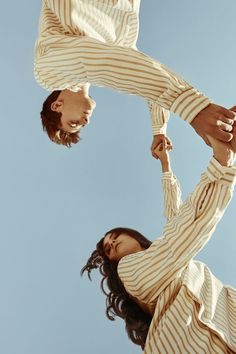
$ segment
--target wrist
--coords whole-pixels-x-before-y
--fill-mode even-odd
[[[232,154],[229,150],[228,154],[214,154],[213,156],[221,165],[222,166],[227,167],[231,167],[234,163],[235,158],[234,154]]]
[[[164,160],[166,161],[161,161],[162,168],[162,172],[170,172],[171,170],[171,168],[169,160]]]

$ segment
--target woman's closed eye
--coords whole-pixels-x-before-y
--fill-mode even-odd
[[[104,250],[105,254],[108,256],[110,255],[111,249],[111,244],[109,242],[105,245]],[[114,233],[115,234],[111,234],[109,237],[109,241],[112,241],[112,245],[114,246],[113,241],[117,239],[119,235],[118,233],[118,235]]]

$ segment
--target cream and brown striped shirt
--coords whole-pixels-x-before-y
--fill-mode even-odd
[[[168,221],[179,212],[179,210],[182,204],[181,193],[180,185],[178,179],[174,176],[172,172],[163,172],[162,175],[162,185],[164,201],[164,215]]]
[[[201,262],[193,260],[194,256],[202,249],[209,239],[222,216],[233,194],[233,188],[236,181],[236,167],[223,167],[213,158],[210,162],[206,172],[202,175],[199,183],[193,192],[178,210],[178,206],[182,202],[173,202],[171,207],[165,214],[171,218],[164,228],[163,236],[152,243],[149,249],[124,257],[120,261],[118,267],[118,273],[128,293],[134,298],[144,310],[148,310],[153,317],[149,330],[144,352],[146,354],[189,354],[196,353],[213,354],[236,353],[236,290],[223,284],[213,275],[208,267]],[[172,196],[179,195],[177,181],[170,175],[166,175],[163,180],[165,191],[169,191],[174,188]]]
[[[35,78],[41,86],[48,90],[59,90],[68,89],[76,92],[86,83],[104,87],[109,87],[119,91],[140,96],[146,99],[151,114],[153,135],[166,132],[166,125],[169,118],[169,111],[174,112],[190,123],[197,114],[210,103],[209,99],[199,92],[177,75],[157,61],[137,50],[136,45],[139,26],[139,10],[140,0],[43,0],[39,28],[39,36],[36,42],[34,68]]]

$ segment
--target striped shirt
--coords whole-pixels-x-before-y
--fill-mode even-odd
[[[194,256],[200,251],[210,238],[217,224],[223,215],[233,193],[233,188],[236,181],[236,167],[223,167],[213,158],[210,162],[206,172],[202,175],[199,183],[193,192],[181,206],[176,215],[171,218],[164,228],[163,236],[159,238],[146,250],[123,257],[120,261],[118,267],[118,274],[127,291],[138,303],[145,310],[153,316],[146,342],[144,354],[176,354],[203,353],[207,354],[236,353],[236,290],[223,284],[213,275],[208,267],[201,262],[193,260]],[[173,180],[171,176],[164,181],[170,190],[173,184]]]
[[[181,193],[181,191],[178,179],[174,176],[172,172],[163,172],[162,175],[162,185],[164,200],[164,215],[168,221],[174,216],[177,215],[182,204]]]
[[[136,45],[139,27],[139,10],[140,0],[43,0],[39,28],[39,35],[36,42],[35,51],[34,71],[37,82],[47,90],[66,90],[79,91],[83,85],[88,83],[99,86],[112,88],[125,93],[137,95],[147,100],[148,105],[152,120],[152,127],[153,135],[166,132],[166,127],[169,117],[169,111],[175,112],[186,121],[190,123],[196,115],[210,103],[209,99],[190,85],[184,80],[157,61],[137,50]]]

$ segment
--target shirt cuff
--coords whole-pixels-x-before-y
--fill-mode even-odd
[[[169,178],[173,177],[173,173],[169,171],[170,172],[162,172],[162,178],[165,179],[171,179]]]
[[[166,123],[162,125],[153,125],[152,128],[152,132],[153,136],[160,134],[162,134],[166,135],[167,127],[167,123]]]
[[[207,175],[210,180],[210,181],[215,182],[213,181],[221,180],[225,182],[226,184],[230,184],[234,185],[236,182],[236,166],[234,165],[230,167],[222,166],[214,157],[210,160],[206,173]]]
[[[165,181],[175,182],[176,178],[173,173],[174,172],[168,171],[170,172],[162,172],[162,180]]]
[[[175,100],[170,109],[173,112],[177,114],[184,120],[190,124],[200,111],[201,111],[209,105],[212,101],[194,88],[190,88],[184,92]]]

